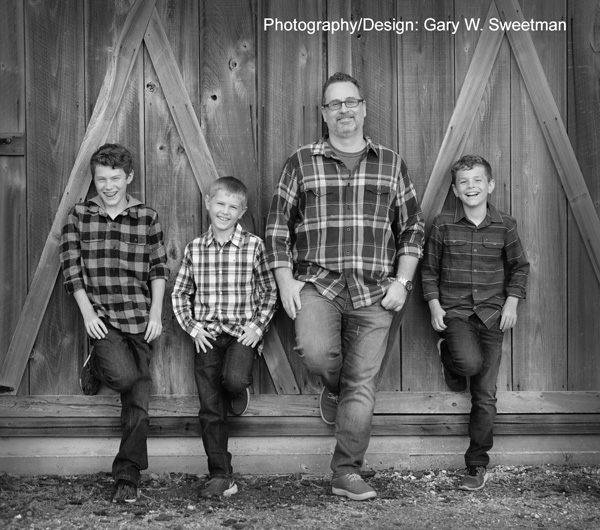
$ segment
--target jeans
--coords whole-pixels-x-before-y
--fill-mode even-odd
[[[228,432],[227,415],[230,396],[244,392],[252,383],[252,372],[256,349],[241,344],[237,338],[222,332],[216,339],[212,339],[212,348],[208,348],[206,353],[201,350],[195,354],[195,379],[200,401],[199,419],[203,444],[207,456],[210,478],[229,476],[233,473],[231,462],[232,455],[228,451]]]
[[[92,340],[92,344],[94,348],[91,360],[91,371],[105,386],[121,394],[121,422],[122,436],[119,451],[113,462],[112,471],[115,480],[127,480],[137,485],[140,479],[140,471],[148,468],[147,435],[149,422],[148,409],[152,382],[149,367],[153,348],[144,339],[144,334],[128,334],[108,325],[105,338]]]
[[[470,445],[465,454],[465,462],[467,466],[487,466],[489,462],[489,452],[493,445],[493,426],[496,414],[496,401],[497,379],[501,360],[503,333],[499,328],[499,319],[489,330],[475,314],[467,321],[457,318],[445,319],[447,327],[440,335],[446,339],[449,353],[442,356],[442,362],[447,369],[459,375],[470,377],[471,407],[469,426]]]
[[[376,389],[376,378],[384,357],[393,313],[386,310],[378,303],[354,310],[347,287],[332,301],[322,296],[311,283],[307,283],[300,292],[301,306],[295,321],[297,351],[306,368],[312,373],[321,376],[324,385],[331,391],[339,394],[339,398],[335,429],[336,445],[331,463],[334,478],[350,473],[359,473],[370,441],[372,415],[375,407]]]

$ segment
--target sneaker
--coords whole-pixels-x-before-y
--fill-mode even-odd
[[[138,489],[136,485],[129,481],[120,479],[116,484],[115,491],[112,498],[112,503],[135,503],[139,497],[139,493]]]
[[[250,397],[250,392],[247,387],[244,392],[234,395],[230,396],[229,408],[230,412],[234,415],[239,416],[243,415],[247,410],[249,405]]]
[[[324,422],[328,425],[334,425],[337,413],[339,395],[330,391],[327,387],[323,387],[320,397],[319,402],[320,414]]]
[[[448,348],[446,340],[442,338],[438,340],[437,347],[438,351],[442,365],[442,372],[446,383],[451,390],[455,392],[462,392],[466,390],[467,386],[467,377],[456,374],[445,367],[442,361],[442,348],[446,353]]]
[[[238,492],[237,484],[232,479],[224,478],[213,478],[208,481],[199,495],[203,498],[217,498],[223,496],[228,497]]]
[[[332,492],[334,495],[345,496],[352,500],[359,501],[375,498],[377,494],[374,489],[364,482],[364,481],[357,473],[351,473],[332,479]]]
[[[79,383],[83,393],[86,395],[96,395],[101,387],[102,382],[93,375],[91,368],[91,358],[92,352],[90,352],[81,370],[80,375]]]
[[[483,489],[488,479],[488,475],[485,467],[481,466],[469,466],[466,473],[459,482],[459,489],[469,491],[477,491]]]

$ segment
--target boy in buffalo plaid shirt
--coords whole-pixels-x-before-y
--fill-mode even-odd
[[[82,369],[82,390],[88,394],[96,393],[100,382],[121,394],[121,413],[122,435],[120,448],[112,467],[115,484],[113,502],[133,502],[137,499],[140,471],[148,467],[147,447],[148,407],[152,380],[149,368],[152,350],[151,342],[162,333],[162,305],[168,271],[162,233],[156,212],[127,194],[127,188],[134,176],[132,156],[126,148],[117,144],[104,144],[92,156],[89,164],[98,196],[73,207],[63,228],[60,249],[60,256],[67,292],[73,295],[83,316],[85,328],[92,342],[92,353]]]
[[[207,457],[210,479],[200,494],[206,498],[232,495],[238,491],[232,476],[231,455],[228,451],[227,411],[237,416],[243,414],[248,406],[253,364],[258,346],[274,313],[277,296],[276,283],[268,265],[263,240],[241,228],[238,222],[247,209],[247,190],[245,184],[233,177],[223,177],[213,183],[205,200],[211,223],[209,230],[187,245],[172,294],[174,312],[181,326],[193,339],[195,346],[195,378],[200,401],[199,418],[203,443]]]

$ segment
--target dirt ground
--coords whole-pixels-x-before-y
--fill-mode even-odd
[[[265,476],[237,476],[239,493],[229,498],[208,501],[199,499],[198,493],[206,478],[182,474],[144,475],[141,498],[134,505],[117,505],[110,502],[112,479],[106,474],[61,477],[57,476],[22,477],[0,474],[0,527],[7,530],[20,529],[222,529],[361,529],[429,529],[578,529],[600,529],[600,467],[556,466],[516,467],[498,466],[489,470],[491,477],[483,491],[471,493],[460,491],[455,486],[464,470],[384,471],[364,477],[379,493],[375,500],[355,502],[330,494],[329,477],[306,475]]]

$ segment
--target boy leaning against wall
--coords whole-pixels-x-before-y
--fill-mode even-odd
[[[187,245],[172,295],[174,312],[182,328],[192,337],[195,347],[195,377],[200,403],[199,417],[202,439],[208,462],[209,480],[199,494],[205,498],[229,496],[239,491],[233,476],[232,457],[228,450],[228,431],[227,412],[240,416],[248,407],[253,366],[258,347],[274,313],[277,297],[277,289],[274,277],[268,265],[263,241],[237,224],[247,209],[247,188],[241,181],[233,177],[223,177],[214,181],[205,200],[211,223],[208,231]]]
[[[445,381],[451,390],[459,392],[466,390],[468,377],[472,402],[469,426],[470,444],[465,456],[467,471],[460,481],[459,489],[475,491],[483,488],[488,478],[486,470],[489,460],[488,452],[493,447],[493,425],[496,413],[496,383],[500,365],[504,332],[510,330],[517,322],[517,302],[525,297],[529,266],[524,249],[519,238],[515,219],[497,209],[487,201],[495,186],[490,164],[480,156],[466,155],[451,167],[452,189],[457,199],[454,211],[444,211],[435,218],[426,246],[422,269],[423,292],[430,309],[432,326],[441,335],[438,345]]]
[[[97,196],[72,208],[62,232],[60,257],[67,293],[73,294],[82,315],[92,346],[91,354],[84,365],[81,376],[82,390],[87,394],[95,394],[101,383],[120,393],[122,434],[120,448],[112,466],[115,485],[112,502],[134,503],[139,495],[140,471],[148,468],[147,439],[149,397],[152,383],[149,367],[152,355],[152,343],[162,332],[162,307],[168,271],[162,233],[156,212],[128,194],[127,189],[134,175],[132,154],[120,144],[104,144],[91,156],[90,165]]]

